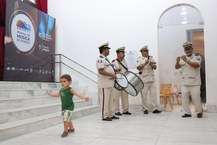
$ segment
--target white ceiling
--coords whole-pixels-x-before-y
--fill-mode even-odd
[[[196,24],[203,25],[204,23],[203,18],[200,12],[196,9],[190,6],[186,5],[178,5],[180,6],[176,6],[166,11],[161,17],[159,21],[159,28],[163,28],[165,26],[181,25]]]

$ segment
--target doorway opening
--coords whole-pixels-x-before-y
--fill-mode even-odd
[[[194,53],[196,53],[201,56],[202,60],[201,65],[201,79],[202,83],[201,88],[201,99],[204,104],[206,101],[206,90],[205,67],[205,59],[204,36],[204,20],[199,10],[193,6],[188,4],[178,4],[180,5],[175,5],[169,8],[163,12],[159,20],[158,25],[158,47],[159,67],[160,77],[159,79],[161,84],[171,83],[177,86],[177,91],[181,91],[182,76],[182,72],[179,68],[178,70],[175,69],[176,57],[184,55],[184,51],[182,47],[182,44],[187,41],[192,41],[194,49]]]

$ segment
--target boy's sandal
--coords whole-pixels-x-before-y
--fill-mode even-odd
[[[62,137],[66,137],[68,134],[69,133],[64,131],[61,136]]]
[[[74,127],[73,129],[68,129],[69,134],[70,133],[75,131]]]

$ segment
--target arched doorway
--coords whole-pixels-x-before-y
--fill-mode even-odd
[[[179,92],[181,88],[181,74],[182,74],[181,70],[175,70],[176,57],[184,55],[184,50],[183,52],[182,44],[187,41],[191,41],[194,46],[194,52],[199,54],[202,58],[201,69],[201,78],[202,82],[201,89],[201,98],[203,103],[207,102],[206,101],[205,72],[205,61],[204,38],[204,21],[202,16],[199,10],[192,5],[184,4],[180,4],[171,7],[164,11],[161,16],[158,23],[158,45],[159,50],[158,51],[159,61],[160,83],[168,83],[177,84],[178,90]]]

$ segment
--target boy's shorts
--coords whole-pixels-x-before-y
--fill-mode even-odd
[[[70,110],[64,110],[62,111],[63,121],[67,122],[71,122],[72,120],[72,112],[74,111]]]

